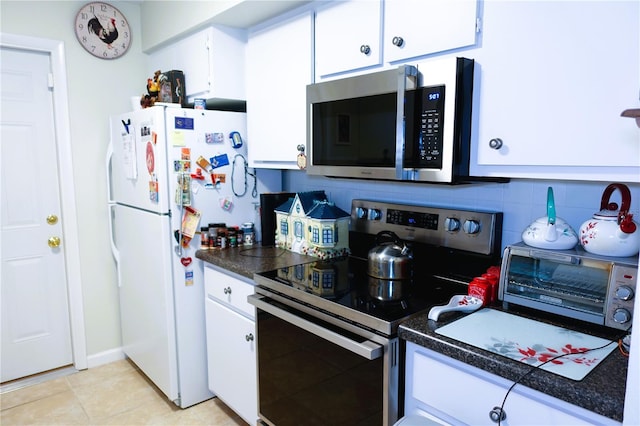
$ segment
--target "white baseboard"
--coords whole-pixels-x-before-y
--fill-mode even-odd
[[[87,362],[88,368],[92,368],[100,366],[106,364],[124,359],[126,357],[122,349],[123,348],[118,347],[110,350],[95,354],[89,355],[87,357]]]

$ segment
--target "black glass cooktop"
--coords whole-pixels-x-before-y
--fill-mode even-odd
[[[399,323],[414,315],[428,311],[431,307],[448,303],[453,295],[467,293],[467,285],[416,272],[412,279],[404,280],[383,280],[369,277],[367,273],[367,260],[354,257],[348,257],[334,260],[307,263],[256,274],[256,284],[272,291],[321,310],[386,334],[395,334]]]

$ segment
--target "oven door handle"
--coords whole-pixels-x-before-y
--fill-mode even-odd
[[[382,356],[383,352],[383,347],[376,343],[368,340],[361,343],[352,340],[335,332],[328,330],[323,327],[301,318],[291,313],[274,306],[255,295],[248,295],[248,302],[260,309],[273,315],[306,331],[333,343],[339,346],[363,357],[369,360],[373,360]]]

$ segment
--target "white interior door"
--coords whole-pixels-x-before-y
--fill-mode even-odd
[[[0,51],[1,57],[1,152],[0,160],[1,198],[1,316],[2,343],[0,369],[3,382],[63,366],[73,363],[65,266],[65,242],[62,238],[62,228],[52,94],[49,82],[51,65],[49,54],[18,50],[3,47]]]

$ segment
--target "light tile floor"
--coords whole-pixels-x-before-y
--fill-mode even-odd
[[[1,411],[0,422],[1,426],[20,425],[120,425],[124,426],[145,425],[195,425],[244,426],[248,425],[216,397],[186,409],[181,409],[171,402],[128,360],[122,360],[14,390],[1,393],[0,398]]]

